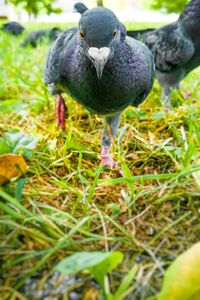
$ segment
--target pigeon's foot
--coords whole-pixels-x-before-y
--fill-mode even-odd
[[[108,167],[112,169],[117,167],[118,164],[113,160],[111,155],[109,151],[110,147],[104,146],[103,148],[102,146],[101,155],[100,153],[101,161],[101,166]],[[121,169],[117,169],[117,173],[118,172],[120,176],[123,176],[123,173]]]
[[[182,95],[185,100],[187,100],[191,97],[192,93],[193,92],[189,92],[187,93],[183,93]]]
[[[104,146],[103,148],[102,146],[101,155],[100,153],[101,161],[101,165],[106,167],[113,168],[117,166],[117,163],[113,160],[109,150],[110,148],[111,147]]]
[[[101,155],[101,166],[108,167],[112,169],[113,168],[117,166],[117,164],[112,158],[110,153],[104,154],[104,152],[102,148]]]
[[[65,130],[65,122],[66,106],[64,100],[61,95],[56,95],[56,115],[57,123],[58,127],[59,127],[63,130]]]
[[[166,113],[170,113],[172,111],[170,106],[165,106],[164,109]]]

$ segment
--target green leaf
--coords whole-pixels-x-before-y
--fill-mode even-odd
[[[37,144],[37,138],[34,136],[24,133],[20,132],[17,130],[13,129],[13,130],[6,133],[5,132],[2,142],[4,143],[4,147],[6,150],[6,145],[9,145],[10,151],[12,153],[18,154],[22,154],[25,158],[30,159],[30,156],[31,158],[33,152],[31,151],[36,148]]]
[[[11,112],[15,112],[21,114],[22,114],[22,113],[26,107],[26,105],[17,100],[5,100],[0,102],[0,114],[10,113]]]
[[[0,138],[0,155],[3,154],[9,153],[11,150],[11,148],[8,144],[5,138]]]
[[[99,252],[78,252],[66,258],[60,262],[55,266],[55,269],[58,271],[63,272],[67,274],[76,274],[76,273],[86,269],[88,269],[103,261],[107,256],[107,253]]]
[[[114,257],[119,254],[122,255],[122,259],[123,255],[119,252],[112,252],[108,253],[95,251],[93,252],[86,252],[82,251],[84,252],[79,252],[72,255],[66,258],[57,264],[55,267],[56,270],[68,274],[75,274],[83,270],[89,269],[102,263],[105,262],[106,265],[108,270],[112,269],[112,263],[110,266],[109,261],[109,260],[113,260]]]
[[[104,280],[107,273],[113,269],[121,262],[123,258],[123,254],[120,252],[107,252],[109,253],[101,252],[78,252],[66,258],[57,264],[55,267],[56,270],[68,274],[76,274],[76,273],[81,271],[86,270],[90,271],[91,275],[92,273],[99,284],[100,283],[103,288],[104,286]]]
[[[89,270],[94,276],[98,283],[103,287],[104,287],[105,278],[106,274],[112,270],[121,262],[123,258],[123,254],[120,252],[119,252],[115,251],[117,252],[104,253],[105,255],[104,259],[96,265],[95,266],[90,268]]]
[[[161,292],[157,300],[196,300],[200,299],[200,242],[191,247],[191,248],[178,257],[171,265],[166,272]]]

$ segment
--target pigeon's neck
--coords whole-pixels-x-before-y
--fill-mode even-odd
[[[200,0],[191,0],[185,8],[179,18],[179,20],[183,22],[194,23],[200,23]]]

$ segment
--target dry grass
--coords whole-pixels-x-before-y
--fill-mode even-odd
[[[139,266],[139,270],[126,299],[146,299],[159,291],[165,270],[174,258],[199,239],[199,213],[200,181],[199,177],[200,163],[200,119],[199,70],[194,71],[182,84],[182,91],[192,91],[190,98],[185,101],[176,91],[173,96],[174,109],[169,113],[165,113],[159,101],[160,89],[156,81],[148,100],[137,109],[130,107],[123,113],[119,133],[112,148],[115,158],[119,160],[125,175],[120,179],[116,170],[102,170],[99,166],[98,154],[100,149],[100,142],[102,122],[100,118],[89,113],[67,96],[68,113],[66,133],[57,130],[54,115],[54,99],[48,93],[42,82],[42,70],[48,47],[42,44],[36,49],[19,49],[19,39],[2,35],[0,39],[4,46],[0,51],[0,59],[2,63],[0,85],[0,97],[2,101],[0,108],[0,130],[1,134],[13,128],[38,136],[39,142],[32,158],[28,163],[29,168],[23,193],[23,198],[20,202],[14,199],[16,182],[5,185],[0,192],[1,202],[11,209],[11,213],[2,210],[0,214],[0,249],[2,268],[0,279],[0,299],[70,299],[67,295],[76,295],[77,299],[97,299],[98,288],[86,273],[72,279],[53,274],[53,267],[62,258],[77,251],[88,250],[121,250],[124,254],[124,261],[110,276],[111,290],[115,290],[121,280],[136,262]],[[35,292],[47,289],[50,295],[56,287],[61,287],[56,297],[48,298]],[[35,286],[27,292],[26,284]],[[59,285],[64,279],[65,285]]]

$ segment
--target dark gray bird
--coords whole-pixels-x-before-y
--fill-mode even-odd
[[[63,130],[65,127],[64,119],[65,107],[64,101],[61,95],[62,92],[67,92],[79,103],[92,112],[103,116],[105,120],[105,124],[102,138],[101,165],[112,167],[116,165],[112,159],[109,151],[111,143],[117,132],[121,113],[128,105],[138,106],[147,96],[152,88],[154,71],[154,67],[152,55],[148,48],[145,45],[138,41],[126,36],[125,28],[119,21],[115,15],[111,10],[104,8],[98,7],[86,11],[81,17],[78,27],[74,27],[64,32],[56,41],[50,50],[47,59],[45,68],[44,81],[48,87],[50,92],[56,96],[57,123]]]
[[[87,9],[88,11],[88,8],[85,4],[81,2],[78,2],[74,4],[74,12],[77,12],[81,14],[82,15]]]
[[[139,39],[149,47],[153,55],[155,63],[157,77],[162,87],[162,98],[165,102],[165,106],[169,108],[170,104],[171,90],[174,88],[179,90],[179,83],[184,79],[186,75],[200,65],[200,38],[199,34],[200,22],[200,0],[191,0],[182,13],[176,22],[152,31],[140,35]]]
[[[25,28],[17,22],[13,21],[11,22],[9,22],[2,25],[1,30],[8,32],[16,36],[21,35]]]
[[[46,38],[50,41],[54,41],[62,32],[62,30],[56,27],[54,27],[54,28],[46,30],[42,30],[34,31],[29,32],[21,44],[21,46],[25,46],[30,45],[33,47],[37,47],[37,44]]]

